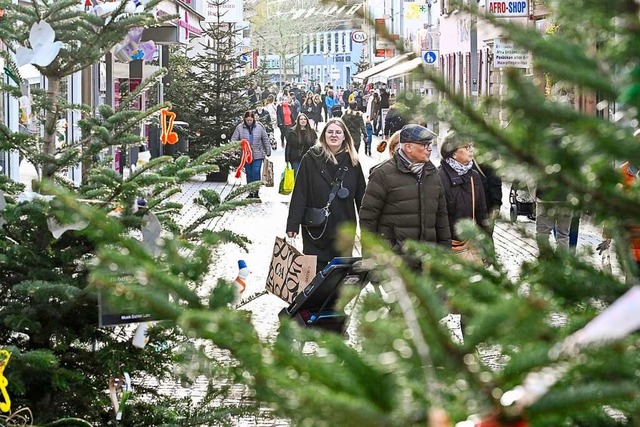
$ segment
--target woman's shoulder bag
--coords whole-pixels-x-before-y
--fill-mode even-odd
[[[302,222],[302,226],[306,226],[310,237],[314,240],[320,239],[325,233],[330,213],[329,209],[339,190],[342,186],[345,174],[348,169],[345,165],[339,168],[338,173],[328,198],[327,204],[323,208],[305,207]],[[323,227],[322,232],[317,236],[313,236],[308,227]]]

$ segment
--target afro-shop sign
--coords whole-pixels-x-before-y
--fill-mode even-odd
[[[517,1],[493,1],[489,0],[487,3],[487,13],[488,13],[496,17],[527,17],[529,14],[529,8],[528,1],[521,0]]]

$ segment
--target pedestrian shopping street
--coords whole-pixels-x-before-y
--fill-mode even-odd
[[[283,149],[279,146],[272,153],[271,159],[274,164],[275,186],[270,188],[263,186],[260,191],[260,202],[239,209],[208,225],[209,228],[226,229],[248,236],[251,240],[248,253],[234,245],[224,245],[213,262],[212,283],[220,276],[232,281],[237,276],[237,261],[241,259],[246,261],[251,271],[243,298],[261,292],[265,285],[275,237],[285,237],[285,229],[290,195],[282,195],[278,193],[277,181],[285,166]],[[522,262],[534,260],[538,254],[534,238],[535,222],[521,215],[514,224],[509,219],[509,183],[503,183],[503,204],[501,208],[501,219],[497,222],[494,233],[494,241],[499,258],[510,277],[516,277]],[[264,339],[276,331],[278,325],[277,314],[287,303],[268,293],[247,304],[243,309],[250,310],[259,333]],[[187,224],[196,215],[198,207],[192,204],[192,200],[200,190],[213,188],[225,196],[234,186],[224,183],[211,183],[203,180],[191,182],[183,187],[183,192],[176,200],[183,204],[182,221]],[[585,220],[581,222],[577,252],[595,253],[595,248],[602,240],[602,231]],[[371,167],[388,158],[388,154],[373,152],[373,156],[365,156],[361,148],[359,155],[366,178]],[[598,266],[601,262],[598,256],[592,255],[593,263]],[[302,243],[299,235],[296,241],[298,248],[302,250]],[[382,138],[374,137],[373,147]]]

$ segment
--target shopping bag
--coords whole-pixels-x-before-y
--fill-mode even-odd
[[[274,180],[273,163],[269,160],[266,157],[263,162],[262,175],[262,181],[266,187],[274,187]]]
[[[279,193],[284,195],[288,195],[293,191],[294,183],[295,183],[294,172],[290,164],[291,163],[287,163],[284,171],[282,175],[281,174],[281,179],[279,189]]]
[[[304,255],[293,246],[286,242],[284,238],[276,237],[274,246],[265,289],[290,304],[295,298],[312,280],[315,276],[316,271],[317,259],[315,255]]]

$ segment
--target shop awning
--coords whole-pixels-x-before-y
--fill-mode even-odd
[[[411,72],[423,64],[423,59],[419,57],[408,60],[403,61],[382,71],[371,77],[370,82],[387,82],[387,80],[405,75]]]
[[[357,82],[361,82],[389,68],[406,60],[411,56],[413,56],[413,53],[408,53],[389,59],[366,70],[354,75],[352,79]]]

